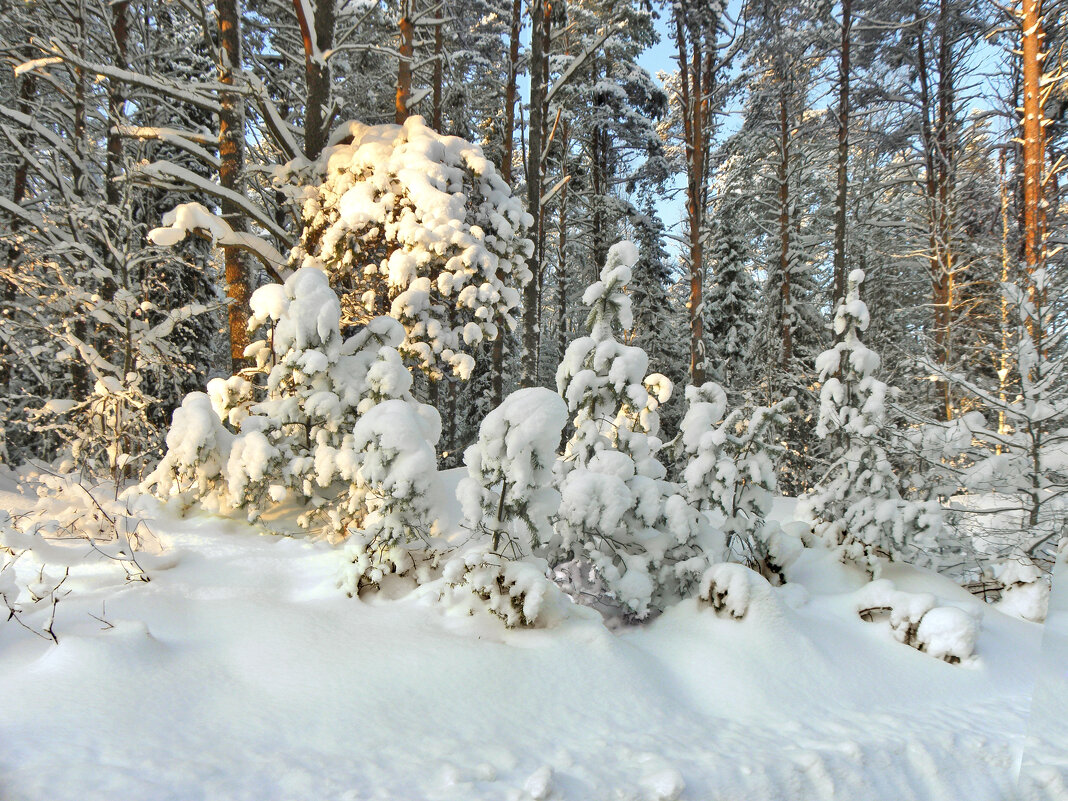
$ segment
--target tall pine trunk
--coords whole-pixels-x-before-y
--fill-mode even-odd
[[[688,229],[690,288],[688,302],[690,337],[690,381],[696,387],[704,383],[706,372],[703,321],[704,316],[703,299],[704,269],[703,241],[705,209],[706,145],[705,139],[708,98],[704,80],[712,70],[707,68],[703,55],[702,38],[699,32],[691,37],[687,35],[685,5],[678,5],[676,9],[675,27],[677,54],[680,76],[684,142],[686,152],[687,174],[686,208]]]
[[[508,76],[505,89],[505,112],[501,174],[504,181],[511,187],[513,178],[515,111],[517,95],[517,80],[522,12],[522,0],[513,0],[510,30],[508,68]],[[497,319],[498,334],[493,344],[492,359],[493,363],[491,391],[493,407],[499,406],[503,400],[504,374],[504,323],[502,318]]]
[[[224,247],[225,276],[227,296],[230,301],[228,309],[232,370],[236,373],[245,365],[244,351],[248,343],[249,304],[251,293],[251,274],[243,251],[235,247]],[[239,91],[224,89],[220,94],[219,133],[220,183],[223,188],[239,194],[244,192],[244,111],[243,98]],[[220,84],[237,89],[241,68],[241,45],[239,0],[220,0],[217,4],[220,40]],[[222,216],[235,232],[247,232],[247,223],[241,208],[231,200],[223,199],[221,203]]]
[[[524,290],[521,386],[526,387],[536,386],[538,378],[538,360],[539,316],[542,258],[541,250],[543,224],[541,204],[542,184],[542,153],[544,142],[546,108],[550,5],[546,0],[536,0],[531,4],[532,20],[530,67],[530,112],[527,163],[527,206],[534,219],[532,234],[535,244],[535,252],[530,265],[533,278]]]
[[[313,4],[313,20],[306,19],[307,5],[301,0],[294,0],[294,6],[301,32],[305,56],[306,95],[304,135],[304,154],[310,160],[319,156],[327,140],[330,121],[328,117],[331,95],[331,71],[324,54],[333,46],[334,27],[336,10],[334,0],[317,0]]]
[[[846,234],[848,187],[849,122],[850,114],[850,58],[852,15],[852,0],[842,0],[842,22],[839,69],[838,145],[837,150],[837,176],[833,270],[834,290],[832,309],[844,301],[846,290]],[[842,334],[836,334],[836,340],[840,341]]]
[[[409,115],[408,104],[411,98],[412,60],[414,49],[414,23],[411,17],[411,5],[410,0],[405,0],[402,7],[402,14],[399,24],[400,39],[397,86],[395,101],[395,122],[401,125]]]

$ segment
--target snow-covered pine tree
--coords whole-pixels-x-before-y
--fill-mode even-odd
[[[551,535],[551,520],[559,508],[560,496],[553,484],[553,471],[560,434],[567,420],[567,407],[563,400],[549,389],[537,387],[518,390],[510,395],[482,421],[477,441],[464,452],[468,475],[458,484],[457,497],[461,502],[466,526],[475,534],[473,546],[462,551],[445,566],[444,575],[454,600],[460,593],[470,592],[469,605],[474,599],[510,626],[535,625],[548,588],[545,560],[530,558],[535,549]]]
[[[660,374],[645,375],[649,360],[642,349],[622,344],[616,337],[632,326],[630,298],[623,292],[639,255],[633,244],[624,241],[611,247],[600,280],[589,287],[582,300],[591,308],[586,324],[589,334],[571,342],[557,373],[558,388],[572,412],[575,430],[556,469],[562,502],[554,536],[547,550],[550,563],[578,600],[613,605],[627,617],[641,619],[694,588],[709,560],[703,544],[708,522],[686,499],[679,487],[665,479],[666,470],[659,460],[658,407],[670,397],[671,383]]]
[[[404,336],[400,324],[391,318],[375,318],[353,336],[343,339],[340,332],[340,304],[323,271],[302,267],[282,285],[272,284],[257,289],[251,301],[253,330],[267,327],[267,338],[253,342],[246,351],[256,365],[233,378],[209,381],[208,394],[192,393],[177,412],[167,438],[168,452],[145,485],[163,496],[188,495],[219,511],[244,509],[250,521],[262,521],[262,514],[286,502],[304,509],[297,522],[302,528],[337,539],[353,534],[347,581],[352,591],[379,580],[384,572],[397,572],[413,566],[404,546],[418,537],[426,539],[434,532],[433,504],[438,496],[434,445],[440,433],[440,419],[434,408],[416,402],[410,393],[412,378],[397,349]]]
[[[457,490],[467,526],[491,539],[492,552],[518,558],[529,553],[548,536],[552,519],[559,507],[559,495],[553,484],[553,472],[560,435],[568,416],[567,406],[556,393],[544,388],[519,389],[507,397],[502,404],[487,415],[480,426],[478,441],[466,450],[464,458],[468,475],[460,483]]]
[[[819,419],[815,430],[818,437],[829,442],[830,467],[799,506],[800,512],[814,523],[814,535],[836,552],[841,559],[863,565],[873,577],[879,573],[880,557],[890,559],[930,548],[941,524],[938,503],[906,500],[882,443],[887,439],[888,413],[886,404],[893,390],[874,376],[880,368],[880,357],[861,342],[860,335],[869,325],[868,309],[859,296],[865,273],[854,269],[848,276],[847,296],[837,309],[833,326],[841,341],[821,354],[815,364],[821,380]]]
[[[777,525],[769,525],[766,520],[777,486],[776,460],[781,454],[783,447],[773,440],[776,429],[782,426],[797,405],[790,397],[770,407],[740,407],[723,416],[727,406],[726,392],[715,382],[707,382],[700,387],[686,387],[687,411],[681,426],[681,445],[687,459],[683,474],[688,498],[696,507],[723,519],[723,530],[727,537],[722,560],[736,554],[768,579],[781,583],[784,563],[788,555],[782,552]]]
[[[1068,285],[1054,273],[1043,268],[1021,277],[1022,286],[1009,282],[1002,286],[1010,322],[1001,354],[1002,380],[987,381],[944,370],[935,359],[926,365],[947,382],[952,392],[975,398],[987,414],[971,412],[952,421],[928,425],[924,433],[933,443],[956,436],[960,441],[951,478],[970,493],[997,499],[998,516],[981,513],[978,523],[961,526],[981,533],[961,543],[969,558],[1031,560],[1047,568],[1053,561],[1058,540],[1068,537],[1068,470],[1062,457],[1068,442],[1068,381],[1065,376],[1068,337],[1056,311],[1068,296]],[[945,468],[935,460],[931,473],[944,472]],[[970,517],[966,511],[959,513],[964,522]]]
[[[710,285],[705,304],[705,321],[707,365],[717,379],[730,391],[738,392],[747,386],[751,372],[747,359],[751,345],[756,335],[756,327],[752,318],[752,310],[758,297],[758,288],[746,268],[746,259],[742,239],[732,220],[719,219],[716,224]]]
[[[436,379],[447,369],[463,379],[470,375],[477,346],[498,336],[498,320],[512,327],[522,288],[532,277],[525,263],[533,244],[523,236],[532,219],[476,145],[432,131],[420,117],[412,116],[402,125],[343,124],[334,134],[312,171],[321,179],[305,192],[303,207],[304,232],[290,259],[292,266],[315,266],[325,271],[342,297],[342,327],[361,325],[374,316],[390,314],[404,325],[405,337],[399,348],[409,362]]]

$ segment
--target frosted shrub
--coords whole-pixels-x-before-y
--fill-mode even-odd
[[[1001,563],[995,567],[995,576],[1003,587],[1001,598],[997,605],[999,609],[1007,614],[1035,622],[1043,622],[1046,618],[1050,594],[1050,577],[1026,556],[1017,556]]]
[[[404,336],[398,346],[407,360],[436,377],[447,369],[466,380],[474,366],[473,351],[482,341],[497,339],[500,325],[514,326],[513,314],[519,305],[521,288],[533,277],[525,264],[534,247],[524,235],[533,220],[477,145],[435,132],[414,115],[402,125],[364,125],[354,122],[341,126],[313,169],[317,179],[303,194],[304,235],[290,257],[293,267],[312,266],[324,270],[342,296],[342,325],[361,325],[376,316],[389,314],[403,324]]]
[[[830,442],[830,467],[798,508],[814,522],[815,536],[834,550],[843,561],[852,561],[865,567],[871,575],[878,575],[880,557],[892,559],[907,552],[932,548],[940,525],[940,508],[936,502],[909,501],[901,495],[899,483],[882,444],[888,424],[886,402],[892,390],[874,376],[880,366],[880,358],[860,341],[859,334],[869,326],[869,313],[859,294],[864,272],[856,269],[850,273],[847,296],[837,311],[833,327],[843,339],[818,357],[816,364],[821,380],[820,409],[816,430],[817,436]]]
[[[468,475],[460,482],[457,491],[467,526],[491,539],[493,552],[519,557],[530,552],[547,534],[559,506],[560,495],[552,485],[553,471],[560,434],[567,420],[567,407],[558,395],[543,387],[517,390],[507,397],[498,408],[489,413],[480,425],[478,441],[466,450],[464,457]]]
[[[927,593],[913,593],[896,590],[890,581],[884,579],[871,582],[858,592],[856,607],[861,618],[868,622],[887,620],[894,639],[939,659],[955,664],[967,660],[972,656],[979,632],[979,624],[975,616],[960,608],[949,606],[939,606],[934,595]]]
[[[513,560],[493,552],[485,545],[467,551],[446,564],[443,575],[446,586],[443,599],[450,605],[460,607],[472,613],[477,609],[484,610],[501,619],[507,628],[532,627],[543,623],[543,612],[548,600],[560,591],[546,578],[544,560]]]
[[[508,627],[535,625],[548,586],[544,561],[530,556],[551,531],[551,519],[559,509],[560,497],[552,482],[560,433],[567,420],[567,407],[557,394],[545,388],[527,388],[512,393],[482,421],[477,441],[466,450],[464,457],[468,474],[456,488],[464,514],[465,526],[475,534],[475,547],[461,553],[446,565],[445,576],[453,604],[467,591],[473,596],[466,603],[482,607],[503,620]]]
[[[740,620],[745,617],[749,610],[753,587],[758,583],[767,586],[767,582],[753,571],[743,565],[728,563],[721,563],[710,566],[702,578],[697,596],[701,602],[711,607],[718,615]]]
[[[778,546],[781,536],[777,526],[766,521],[777,486],[776,458],[784,449],[774,442],[775,429],[786,423],[788,413],[797,407],[792,397],[772,406],[735,409],[724,417],[727,395],[717,383],[708,382],[699,387],[687,387],[686,394],[688,409],[682,421],[680,443],[687,460],[683,475],[688,499],[700,509],[722,516],[724,530],[730,539],[723,557],[738,549],[749,565],[770,580],[782,583],[786,556]]]
[[[352,595],[366,586],[378,585],[386,573],[407,573],[416,564],[407,547],[414,542],[417,549],[425,548],[436,531],[435,503],[440,503],[435,453],[432,444],[440,436],[440,420],[435,410],[393,398],[373,406],[359,419],[352,434],[353,465],[342,467],[343,475],[352,481],[348,510],[354,518],[364,517],[346,547],[346,566],[342,571],[341,587]],[[345,521],[339,518],[334,525],[343,525]]]
[[[375,318],[354,335],[343,339],[340,332],[340,304],[323,271],[304,267],[285,282],[262,287],[253,294],[250,328],[266,330],[266,337],[251,343],[246,352],[256,365],[239,376],[210,381],[207,393],[191,393],[175,413],[165,457],[145,484],[163,496],[184,495],[220,512],[242,509],[250,521],[260,521],[264,513],[286,502],[303,510],[297,521],[304,528],[339,540],[359,528],[364,547],[375,559],[431,529],[428,501],[436,481],[434,446],[440,432],[440,420],[432,408],[416,403],[410,392],[412,379],[397,350],[404,330],[391,318]]]
[[[599,280],[587,289],[582,300],[592,308],[586,322],[588,333],[569,344],[557,373],[557,386],[573,416],[575,430],[556,469],[561,498],[560,512],[547,553],[557,575],[579,600],[613,606],[628,617],[642,619],[671,600],[692,591],[709,562],[702,541],[709,535],[706,518],[689,503],[678,486],[665,479],[665,469],[657,456],[663,445],[657,435],[659,406],[671,396],[671,381],[658,374],[646,376],[648,360],[644,350],[623,344],[615,337],[632,326],[630,298],[623,292],[638,254],[629,241],[613,245]]]
[[[0,509],[0,608],[6,609],[6,618],[17,622],[40,636],[59,641],[54,628],[56,605],[72,591],[84,591],[100,581],[148,582],[149,578],[142,565],[142,548],[158,544],[144,522],[122,496],[116,497],[113,485],[93,485],[79,474],[37,474],[26,479],[25,493],[37,497],[33,507],[15,516]],[[114,571],[100,570],[101,563],[112,566]],[[33,623],[32,618],[48,617],[43,623]]]

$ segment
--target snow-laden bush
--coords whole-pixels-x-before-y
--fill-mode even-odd
[[[343,467],[342,474],[352,482],[345,511],[352,520],[363,519],[346,544],[346,565],[342,570],[341,587],[353,595],[366,586],[377,586],[386,573],[407,573],[416,565],[408,547],[411,542],[419,549],[424,549],[436,532],[436,504],[440,503],[435,454],[432,444],[440,436],[440,419],[431,407],[419,409],[414,404],[393,398],[373,406],[360,417],[352,433],[353,465]],[[336,528],[348,523],[335,506],[332,522]]]
[[[781,583],[788,555],[780,545],[779,526],[766,520],[777,486],[776,458],[782,451],[782,446],[774,442],[775,429],[786,422],[787,414],[797,407],[794,399],[786,399],[770,407],[748,407],[735,409],[724,417],[727,402],[724,390],[713,381],[698,387],[686,387],[687,411],[681,423],[680,444],[687,461],[683,473],[688,500],[700,509],[722,515],[724,530],[730,540],[722,558],[737,550],[749,565],[770,580]]]
[[[537,625],[543,599],[549,590],[544,560],[530,557],[551,529],[551,519],[559,509],[560,497],[552,482],[560,433],[567,420],[567,407],[557,394],[545,388],[527,388],[512,393],[481,422],[478,440],[467,449],[464,456],[468,474],[456,489],[464,514],[465,526],[474,533],[476,546],[457,555],[446,565],[444,573],[451,604],[459,603],[464,591],[471,594],[466,603],[484,608],[502,619],[508,627]]]
[[[572,413],[575,430],[555,471],[562,504],[547,553],[557,575],[581,601],[615,604],[626,616],[642,619],[672,599],[691,592],[710,561],[701,541],[708,533],[708,520],[687,501],[681,488],[665,479],[665,468],[658,458],[663,442],[657,437],[659,405],[670,397],[671,382],[660,374],[646,375],[648,360],[644,350],[623,344],[616,338],[632,326],[630,298],[623,292],[638,254],[630,242],[613,245],[599,280],[587,289],[582,300],[591,307],[586,323],[589,334],[570,343],[557,373],[557,386]]]
[[[979,633],[979,622],[973,614],[955,606],[939,606],[935,596],[928,593],[914,593],[897,590],[889,580],[879,579],[869,583],[856,594],[856,608],[861,618],[869,623],[884,619],[888,621],[892,634],[896,640],[939,659],[955,664],[967,660],[972,656]]]
[[[524,235],[533,220],[477,145],[435,132],[417,115],[400,124],[366,125],[354,122],[340,126],[312,170],[313,178],[303,195],[303,234],[289,261],[295,267],[313,266],[325,271],[342,297],[342,326],[361,325],[374,317],[389,314],[403,324],[405,335],[398,348],[411,363],[437,377],[446,369],[465,379],[474,365],[473,350],[483,341],[497,338],[501,324],[512,327],[522,288],[533,277],[525,264],[534,247]]]
[[[567,421],[567,407],[557,394],[545,388],[520,389],[508,396],[499,407],[488,414],[480,426],[478,440],[466,450],[464,457],[468,475],[458,484],[457,495],[462,505],[466,526],[492,540],[491,551],[518,558],[531,552],[547,534],[553,517],[559,509],[560,496],[553,484],[553,467],[562,429]]]
[[[816,358],[821,383],[819,416],[815,433],[830,444],[830,467],[798,508],[800,513],[812,520],[816,537],[833,549],[843,561],[852,561],[865,567],[873,577],[878,574],[880,557],[889,559],[933,547],[941,522],[941,509],[935,501],[914,501],[904,498],[883,444],[888,424],[887,401],[893,390],[874,376],[880,367],[880,357],[862,343],[858,335],[869,327],[868,309],[859,296],[865,273],[855,269],[849,276],[847,296],[837,309],[833,327],[842,340]]]
[[[354,335],[343,339],[340,332],[340,304],[323,271],[304,267],[285,282],[262,287],[253,294],[251,328],[265,327],[266,338],[251,343],[246,352],[256,365],[239,376],[209,382],[208,393],[191,393],[176,412],[167,440],[167,454],[144,484],[164,497],[183,495],[219,512],[242,509],[253,522],[281,504],[294,504],[303,511],[297,521],[302,527],[335,538],[344,538],[350,530],[361,529],[365,548],[376,556],[430,530],[432,515],[428,505],[436,480],[434,445],[440,433],[440,420],[434,408],[416,403],[410,391],[412,379],[396,348],[404,337],[400,324],[389,318],[375,318]]]
[[[1043,622],[1046,618],[1050,594],[1050,577],[1025,555],[1009,559],[995,566],[994,575],[1003,588],[997,606],[1003,612],[1032,622]]]
[[[748,613],[754,586],[768,587],[767,581],[752,570],[742,565],[731,563],[719,563],[709,567],[702,577],[697,595],[699,601],[709,606],[719,615],[741,620]]]
[[[549,600],[560,594],[559,590],[546,576],[546,563],[539,559],[510,559],[492,551],[486,544],[464,552],[449,561],[442,572],[445,585],[442,600],[449,606],[462,608],[470,613],[482,609],[501,619],[507,628],[532,627],[546,623],[544,612]]]

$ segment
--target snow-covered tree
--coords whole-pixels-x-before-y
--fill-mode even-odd
[[[580,600],[608,601],[621,607],[625,615],[640,619],[693,588],[709,561],[701,541],[706,534],[707,521],[686,499],[679,487],[665,479],[666,470],[657,457],[663,445],[656,435],[659,423],[657,408],[670,397],[671,383],[659,374],[645,375],[649,360],[642,349],[622,344],[616,337],[632,326],[630,298],[623,292],[639,254],[633,244],[625,241],[611,247],[600,280],[588,288],[582,301],[591,308],[587,321],[588,335],[571,342],[557,373],[558,388],[573,415],[574,432],[556,469],[561,496],[560,513],[548,551],[550,562]]]
[[[400,125],[345,124],[336,131],[311,173],[318,178],[303,194],[304,233],[289,259],[294,267],[313,266],[325,271],[342,297],[342,326],[359,325],[376,316],[389,314],[401,322],[406,335],[399,348],[409,362],[436,379],[447,369],[464,379],[471,374],[476,346],[500,336],[499,325],[513,326],[522,288],[532,277],[525,263],[533,244],[523,236],[532,219],[476,144],[435,132],[415,115]]]
[[[859,296],[864,272],[854,269],[848,276],[847,296],[837,309],[833,328],[841,341],[821,354],[815,363],[822,384],[816,435],[830,444],[830,466],[810,494],[801,501],[800,510],[814,522],[814,534],[844,559],[863,565],[873,576],[879,572],[879,557],[892,558],[932,548],[940,523],[940,511],[936,502],[911,501],[902,496],[900,485],[883,445],[889,425],[887,403],[893,391],[875,376],[880,366],[879,356],[864,345],[859,336],[869,325],[868,309]]]
[[[737,391],[745,386],[750,373],[747,357],[756,335],[756,327],[752,318],[752,309],[758,297],[758,288],[746,268],[744,248],[741,237],[732,220],[719,220],[716,226],[710,285],[705,303],[705,321],[707,364],[717,378],[730,390]]]
[[[699,387],[688,387],[686,393],[688,405],[681,427],[681,444],[687,460],[683,474],[688,498],[696,507],[721,517],[728,540],[723,558],[737,551],[756,570],[768,577],[780,579],[786,555],[778,552],[777,526],[770,526],[766,520],[777,486],[776,460],[783,448],[773,441],[775,430],[786,422],[788,413],[797,407],[793,399],[783,400],[771,407],[736,408],[724,417],[727,401],[724,390],[712,381]]]
[[[303,527],[339,539],[359,528],[363,551],[379,557],[420,535],[429,536],[433,527],[432,504],[436,479],[434,445],[440,433],[440,420],[435,409],[415,402],[410,392],[412,378],[397,349],[404,335],[399,323],[389,318],[375,318],[353,336],[343,339],[340,332],[340,304],[323,271],[302,267],[282,285],[271,284],[257,290],[252,299],[252,327],[267,329],[267,338],[253,342],[246,352],[257,366],[229,379],[209,381],[208,394],[192,393],[177,412],[167,438],[168,452],[146,484],[164,496],[187,494],[220,511],[242,508],[253,521],[281,503],[295,503],[304,510],[297,522]],[[404,561],[390,556],[395,567]]]
[[[998,517],[977,523],[984,536],[972,544],[982,557],[1029,559],[1049,565],[1059,539],[1064,537],[1068,520],[1068,468],[1064,456],[1068,442],[1068,381],[1065,374],[1068,338],[1055,310],[1068,294],[1068,290],[1047,270],[1041,269],[1024,278],[1024,287],[1009,282],[1004,285],[1006,312],[1016,318],[1008,330],[1000,361],[1001,378],[986,382],[942,370],[937,360],[927,364],[935,374],[945,379],[952,390],[977,399],[988,414],[970,413],[946,424],[928,426],[935,440],[958,433],[957,465],[952,477],[970,493],[996,498]],[[940,473],[946,468],[938,463],[935,467]]]
[[[480,606],[501,618],[508,627],[536,625],[546,596],[560,591],[548,585],[545,560],[531,556],[551,534],[553,518],[560,506],[560,496],[553,484],[553,471],[560,434],[567,420],[567,407],[558,395],[547,389],[535,387],[515,391],[483,420],[477,441],[464,453],[468,474],[458,485],[457,496],[462,506],[466,525],[475,534],[474,543],[445,564],[444,575],[452,603],[464,598],[469,607]]]
[[[526,388],[510,394],[499,407],[488,414],[480,426],[478,441],[467,449],[464,457],[468,475],[460,483],[457,490],[467,524],[472,530],[485,533],[492,539],[492,552],[519,557],[530,552],[548,536],[552,519],[559,507],[559,494],[553,485],[553,472],[560,433],[567,421],[567,407],[558,395],[545,388]]]

